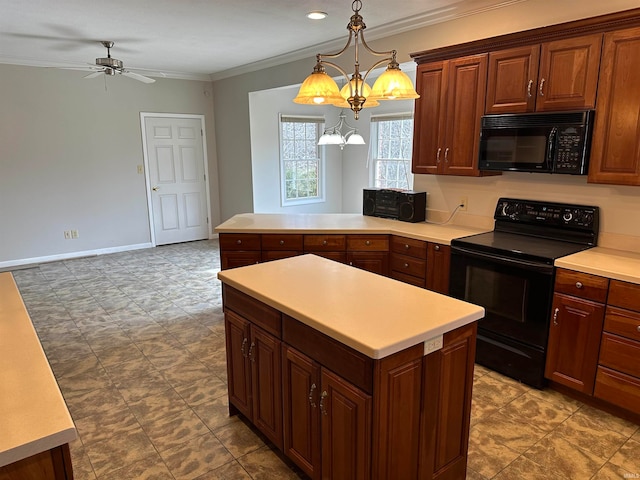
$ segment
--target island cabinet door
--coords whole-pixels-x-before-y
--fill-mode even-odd
[[[250,344],[250,325],[248,321],[226,309],[225,314],[225,327],[229,402],[230,414],[242,413],[246,417],[252,420],[251,381],[251,370],[248,355]]]
[[[251,367],[253,414],[253,423],[261,431],[281,450],[283,449],[282,398],[281,355],[281,344],[280,340],[252,324],[248,355]]]
[[[371,478],[371,430],[372,400],[370,396],[326,369],[321,368],[321,391],[319,405],[321,416],[322,457],[322,479],[331,480],[367,480]]]
[[[320,399],[320,366],[308,357],[288,346],[283,346],[283,390],[284,412],[284,452],[292,460],[312,479],[316,480],[321,478],[320,421],[319,403]]]
[[[473,377],[476,343],[477,322],[446,333],[443,338],[443,348],[423,357],[424,366],[423,371],[423,415],[421,420],[420,467],[419,479],[424,480],[459,480],[465,478],[466,472]]]

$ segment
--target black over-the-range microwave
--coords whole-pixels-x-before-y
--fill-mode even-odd
[[[479,171],[512,171],[554,173],[584,175],[588,173],[588,163],[595,110],[590,110],[546,113],[486,115],[482,117],[479,159]]]

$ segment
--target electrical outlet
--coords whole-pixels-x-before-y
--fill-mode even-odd
[[[70,239],[72,238],[71,233],[71,231],[69,230],[65,230],[64,233],[64,238],[66,239]]]
[[[72,230],[71,230],[70,234],[72,239],[76,239],[79,238],[79,234],[78,230],[74,230],[76,229]]]
[[[440,335],[427,340],[424,343],[424,353],[425,355],[441,349],[443,348],[443,335]]]
[[[458,205],[460,205],[459,211],[467,211],[468,199],[466,196],[462,196],[464,197],[460,197]]]

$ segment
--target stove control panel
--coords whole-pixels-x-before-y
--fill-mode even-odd
[[[599,211],[598,207],[580,205],[501,198],[497,203],[494,220],[524,224],[530,224],[561,228],[569,228],[590,231],[597,231]]]

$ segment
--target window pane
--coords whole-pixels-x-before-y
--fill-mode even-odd
[[[312,118],[307,121],[303,118],[296,118],[295,120],[289,121],[281,119],[281,157],[284,182],[284,201],[314,198],[320,198],[320,168],[321,164],[320,151],[317,143],[324,125],[319,118]]]
[[[374,154],[373,162],[374,166],[374,187],[387,188],[410,189],[412,185],[412,176],[410,172],[410,164],[412,152],[413,136],[413,118],[392,118],[388,120],[373,121],[371,138],[376,144],[372,150]]]

